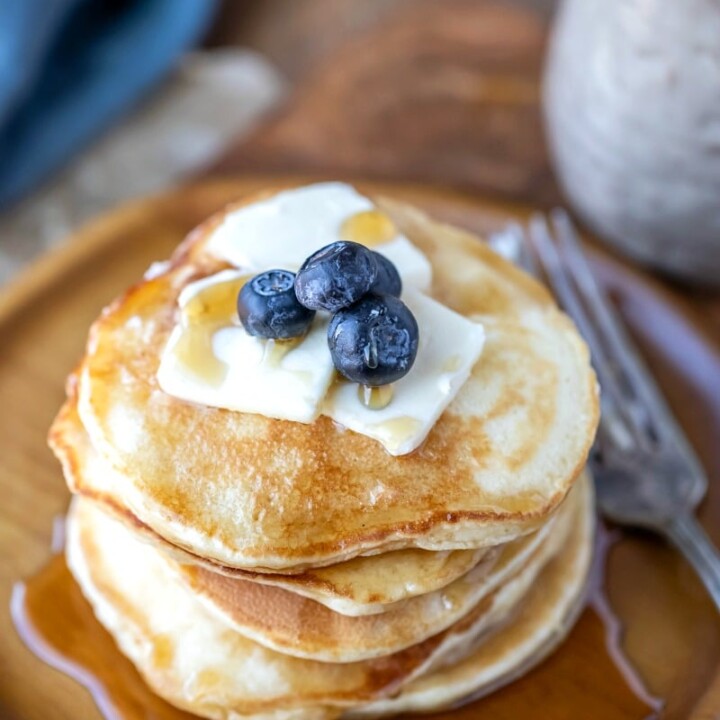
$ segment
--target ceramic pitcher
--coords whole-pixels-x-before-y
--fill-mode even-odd
[[[641,261],[685,278],[720,286],[720,0],[565,0],[560,6],[550,45],[545,75],[544,102],[547,133],[559,180],[572,206],[600,235]]]

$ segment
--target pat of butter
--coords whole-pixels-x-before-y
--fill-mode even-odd
[[[388,258],[397,268],[403,283],[403,288],[412,288],[424,292],[429,291],[432,281],[432,272],[430,263],[425,256],[404,236],[399,236],[391,242],[375,247],[376,251]]]
[[[401,455],[409,453],[421,444],[445,409],[468,378],[483,349],[485,337],[483,326],[467,319],[434,300],[415,291],[410,290],[403,294],[403,300],[415,315],[420,331],[418,354],[410,373],[393,385],[393,398],[384,409],[370,409],[361,402],[356,383],[335,383],[323,404],[322,413],[349,429],[375,439],[392,455]]]
[[[343,238],[342,229],[345,222],[355,214],[372,211],[375,207],[372,202],[345,183],[330,182],[315,184],[279,193],[265,200],[248,205],[228,214],[208,240],[205,250],[210,254],[233,265],[255,272],[276,268],[297,271],[308,256],[319,249]],[[432,271],[428,259],[404,236],[397,231],[391,238],[370,239],[365,243],[395,262],[405,286],[425,291],[430,288]]]
[[[308,334],[299,341],[270,341],[248,335],[234,315],[234,292],[232,306],[220,321],[202,321],[196,324],[188,314],[190,303],[207,289],[242,278],[247,273],[236,270],[227,270],[186,286],[179,298],[181,320],[172,332],[162,356],[157,376],[160,387],[164,392],[181,399],[209,406],[306,423],[312,422],[318,415],[321,402],[334,376],[334,367],[327,346],[327,318],[318,314]]]

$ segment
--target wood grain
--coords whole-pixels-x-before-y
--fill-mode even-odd
[[[80,355],[89,323],[108,300],[137,278],[151,261],[164,257],[194,224],[232,198],[272,182],[258,178],[208,183],[124,207],[84,229],[66,249],[44,260],[37,274],[30,273],[0,298],[4,344],[0,360],[0,402],[4,411],[0,423],[0,551],[4,560],[0,568],[0,718],[31,720],[59,718],[87,719],[99,717],[84,689],[42,664],[23,647],[12,628],[7,610],[12,582],[35,571],[48,557],[53,517],[64,510],[68,496],[57,464],[44,445],[47,428],[60,403],[64,378]],[[675,553],[651,537],[632,536],[617,544],[610,557],[608,583],[609,597],[627,626],[627,646],[655,692],[667,698],[667,718],[687,718],[706,691],[701,718],[718,714],[718,691],[710,682],[720,666],[720,621],[696,577]],[[605,258],[596,264],[637,333],[672,404],[714,479],[720,478],[720,449],[715,441],[720,430],[720,391],[715,381],[720,371],[720,346],[695,323],[683,302],[657,286],[640,281],[637,275]],[[643,707],[621,684],[617,670],[607,661],[602,644],[602,626],[588,614],[563,650],[526,679],[481,702],[484,713],[493,718],[520,717],[543,705],[545,718],[585,717],[631,719],[644,717]],[[439,217],[483,234],[513,219],[525,219],[526,208],[480,200],[474,196],[412,185],[371,185],[367,188],[413,202]],[[717,542],[720,523],[720,483],[713,483],[702,517]],[[578,710],[573,716],[552,700],[554,693],[567,693]],[[472,718],[477,708],[462,711],[447,718]]]
[[[434,182],[516,198],[530,197],[548,204],[559,199],[546,157],[538,108],[539,95],[538,76],[545,43],[546,18],[509,5],[469,0],[422,0],[409,8],[401,4],[372,24],[364,17],[361,28],[331,49],[300,78],[292,100],[250,136],[225,153],[214,172],[319,172],[332,175]]]

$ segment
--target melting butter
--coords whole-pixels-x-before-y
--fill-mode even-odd
[[[305,337],[289,340],[267,340],[249,335],[237,319],[235,305],[238,292],[250,276],[244,270],[225,270],[213,276],[188,285],[179,296],[180,321],[171,334],[162,356],[158,373],[158,381],[162,390],[175,397],[209,406],[301,422],[311,422],[318,416],[320,404],[334,375],[334,367],[327,346],[327,318],[318,314]]]
[[[265,341],[265,350],[263,360],[268,366],[278,368],[281,364],[286,355],[298,347],[304,339],[304,335],[303,337],[288,339],[270,339]]]
[[[225,326],[232,325],[237,313],[237,296],[243,286],[251,276],[241,275],[224,281],[203,285],[181,308],[181,324],[185,330],[178,339],[174,351],[177,360],[189,373],[214,386],[220,386],[227,375],[228,365],[217,358],[213,352],[212,341],[215,332]]]
[[[237,314],[237,298],[240,291],[245,284],[252,276],[247,274],[242,274],[237,277],[204,285],[182,306],[182,315],[189,323],[222,324],[231,324]]]
[[[178,338],[173,351],[180,365],[190,374],[198,379],[216,387],[221,385],[227,376],[228,366],[215,357],[212,347],[212,339],[214,331],[201,327],[187,328]]]
[[[363,385],[358,385],[358,396],[362,404],[369,409],[378,410],[384,409],[391,403],[393,395],[393,386],[390,384],[376,387],[371,387]]]

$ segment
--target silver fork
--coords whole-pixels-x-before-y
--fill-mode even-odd
[[[569,217],[563,210],[556,210],[551,215],[552,226],[540,215],[530,221],[529,236],[517,225],[511,226],[502,234],[507,245],[513,238],[518,246],[517,259],[528,271],[538,274],[534,254],[564,308],[574,320],[589,345],[601,387],[602,417],[597,439],[590,458],[590,465],[595,477],[598,503],[604,515],[616,523],[649,529],[663,535],[675,544],[697,572],[720,610],[720,555],[695,517],[694,511],[707,490],[707,479],[696,456],[605,295],[596,282]],[[530,243],[535,253],[526,252]]]

